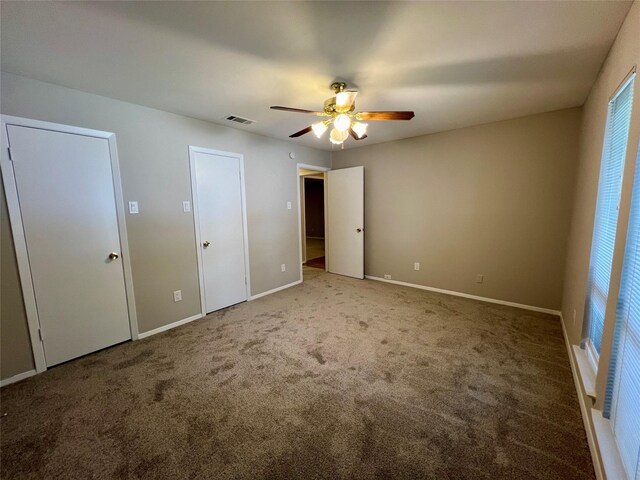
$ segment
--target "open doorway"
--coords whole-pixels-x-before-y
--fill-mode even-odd
[[[323,174],[303,176],[304,206],[304,212],[305,258],[305,265],[314,268],[325,269],[325,227],[324,216],[325,212],[324,203],[324,181]]]
[[[326,212],[325,203],[326,199],[325,186],[325,172],[329,169],[321,167],[309,166],[299,164],[298,169],[300,194],[299,198],[300,206],[300,241],[301,263],[305,277],[311,271],[326,270],[326,241],[327,237],[326,224]]]

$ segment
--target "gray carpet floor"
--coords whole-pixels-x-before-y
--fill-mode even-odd
[[[1,390],[1,476],[5,479],[162,479],[590,479],[594,476],[559,320],[553,316],[370,281],[361,281],[309,269],[302,285],[209,315],[204,319],[140,341],[123,344],[68,363]]]

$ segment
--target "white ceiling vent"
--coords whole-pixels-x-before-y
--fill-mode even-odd
[[[233,115],[229,115],[224,118],[227,120],[245,125],[250,125],[254,123],[256,122],[253,120],[248,119],[240,117]]]

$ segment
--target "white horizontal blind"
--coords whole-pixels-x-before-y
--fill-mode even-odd
[[[637,160],[625,253],[617,311],[611,363],[605,400],[604,416],[609,417],[622,461],[629,479],[640,479],[640,169],[640,150]],[[633,77],[625,88],[631,98],[633,91]],[[632,107],[628,105],[629,113]]]
[[[631,77],[618,91],[610,102],[602,156],[591,255],[586,307],[586,321],[588,337],[598,355],[600,350],[611,271],[616,234],[619,204],[629,128],[633,91],[633,77]]]
[[[623,463],[630,479],[640,478],[640,470],[638,466],[640,459],[640,170],[636,175],[632,203],[620,294],[617,312],[617,319],[612,362],[613,369],[609,378],[613,380],[608,383],[607,398],[609,405],[605,407],[605,415],[609,414],[615,436]]]

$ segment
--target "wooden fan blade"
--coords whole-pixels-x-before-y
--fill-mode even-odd
[[[344,91],[336,93],[336,103],[335,108],[336,112],[343,113],[348,112],[351,108],[353,104],[358,93],[357,91]]]
[[[311,131],[312,131],[312,127],[310,126],[304,129],[297,132],[291,135],[290,134],[290,138],[294,138],[299,137],[308,133]]]
[[[349,133],[356,141],[361,140],[362,140],[368,137],[368,135],[366,134],[361,137],[359,137],[355,131],[350,127],[348,131],[349,131]]]
[[[376,112],[363,112],[357,113],[356,117],[360,120],[374,120],[372,121],[381,120],[411,120],[414,116],[414,112],[410,111],[380,111]]]
[[[308,110],[289,107],[279,106],[271,106],[270,108],[275,110],[288,111],[288,112],[301,113],[310,114],[318,116],[328,116],[326,113],[322,112]]]

